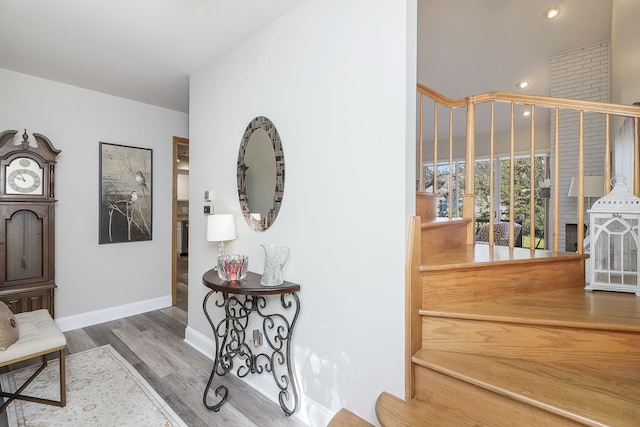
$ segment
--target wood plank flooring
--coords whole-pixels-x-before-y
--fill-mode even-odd
[[[213,362],[184,342],[184,333],[187,322],[187,311],[175,306],[67,332],[67,354],[72,354],[103,345],[109,344],[134,366],[158,393],[184,421],[189,427],[206,426],[246,426],[301,427],[306,425],[293,416],[287,418],[280,407],[233,375],[226,376],[221,383],[229,388],[229,398],[218,412],[209,411],[203,406],[202,397]],[[7,426],[6,412],[0,415],[0,426]]]
[[[227,376],[223,382],[229,389],[229,398],[218,413],[206,409],[201,399],[212,365],[212,361],[183,342],[187,317],[184,311],[176,307],[165,309],[129,317],[72,331],[66,332],[68,353],[71,354],[105,344],[110,344],[135,367],[181,418],[190,426],[304,426],[305,424],[292,417],[286,417],[280,407],[232,375]]]
[[[188,256],[179,256],[177,260],[177,297],[176,306],[184,311],[188,311],[188,300],[187,296],[188,288]]]

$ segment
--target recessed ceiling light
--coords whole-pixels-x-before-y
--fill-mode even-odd
[[[524,89],[528,87],[529,86],[529,82],[527,81],[521,81],[517,83],[516,87],[520,89]]]
[[[560,13],[560,8],[558,7],[552,7],[544,11],[544,17],[548,19],[553,19],[557,17]]]
[[[529,110],[525,110],[524,112],[523,110],[523,114],[522,112],[523,117],[529,117],[531,113]]]

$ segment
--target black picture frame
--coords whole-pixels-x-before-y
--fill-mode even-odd
[[[99,218],[99,244],[131,242],[152,240],[152,149],[100,142],[99,173],[100,195]]]

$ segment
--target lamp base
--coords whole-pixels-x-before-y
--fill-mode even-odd
[[[217,271],[218,269],[218,258],[219,258],[225,254],[225,246],[224,241],[220,241],[218,245],[218,254],[216,260],[214,264],[213,270]]]

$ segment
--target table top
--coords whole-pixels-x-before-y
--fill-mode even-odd
[[[261,275],[251,272],[247,272],[247,276],[243,279],[239,281],[224,281],[219,278],[216,270],[212,269],[204,273],[202,279],[204,285],[213,290],[228,293],[248,295],[275,295],[298,292],[300,289],[300,285],[285,281],[281,285],[272,287],[260,285]]]

